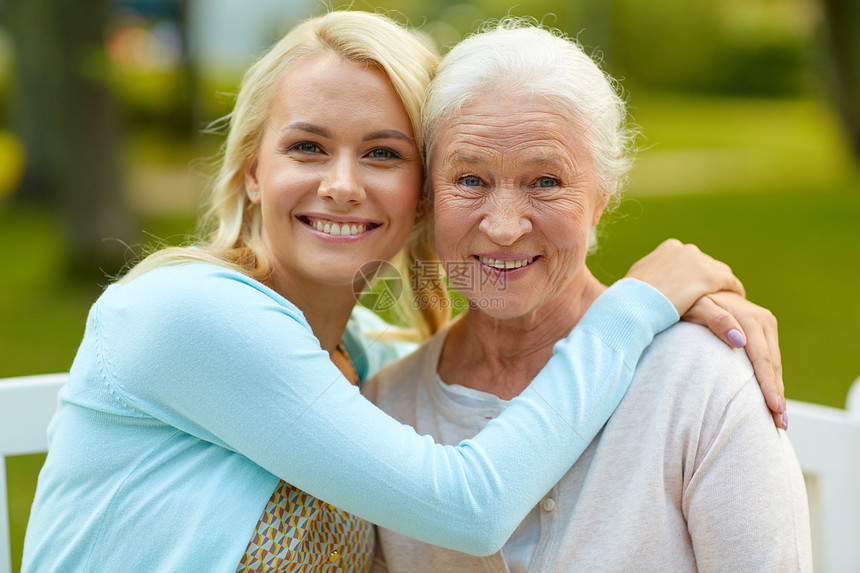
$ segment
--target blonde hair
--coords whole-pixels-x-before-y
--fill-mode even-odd
[[[300,59],[327,51],[333,52],[350,61],[374,66],[385,73],[401,100],[410,119],[417,148],[423,154],[423,141],[420,117],[427,87],[438,63],[438,56],[425,40],[383,15],[349,11],[334,11],[298,24],[247,70],[243,78],[233,111],[223,122],[229,120],[227,137],[223,147],[218,171],[211,186],[210,209],[205,218],[213,228],[207,239],[192,247],[173,247],[162,249],[148,256],[129,271],[121,281],[127,281],[159,266],[196,261],[222,265],[264,282],[268,279],[271,267],[262,247],[260,209],[246,195],[244,168],[256,158],[277,85],[286,68]],[[414,283],[412,260],[435,259],[435,249],[432,243],[432,219],[428,209],[416,222],[415,227],[398,259],[402,262],[401,272],[410,278],[406,287]],[[425,336],[435,331],[447,320],[447,315],[438,308],[421,309],[411,304],[412,292],[407,288],[407,296],[402,297],[398,315]]]

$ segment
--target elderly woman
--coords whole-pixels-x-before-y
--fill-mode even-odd
[[[467,280],[451,279],[470,304],[470,310],[423,345],[416,353],[382,371],[367,385],[367,394],[387,413],[444,443],[456,444],[470,437],[507,407],[508,401],[519,395],[551,357],[553,345],[576,325],[605,288],[584,264],[594,230],[626,171],[624,108],[610,81],[575,43],[540,28],[505,22],[458,45],[444,58],[425,103],[424,123],[440,260]],[[614,414],[572,468],[533,509],[498,554],[476,557],[428,545],[382,528],[381,543],[389,572],[445,571],[808,571],[811,565],[807,506],[801,472],[785,432],[774,428],[747,356],[726,346],[704,328],[683,322],[658,335],[637,364],[633,382]],[[729,296],[715,301],[730,305]],[[552,405],[554,395],[541,396]]]

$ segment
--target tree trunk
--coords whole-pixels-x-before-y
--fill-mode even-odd
[[[124,204],[118,160],[120,143],[120,113],[107,83],[108,65],[104,48],[104,32],[111,3],[107,0],[7,0],[6,7],[17,52],[17,97],[13,101],[13,112],[28,150],[28,166],[21,192],[22,198],[44,202],[62,210],[71,270],[85,275],[115,273],[122,267],[133,228],[132,219]]]
[[[856,158],[860,159],[860,3],[855,0],[824,0],[824,4],[828,29],[829,51],[834,73],[834,85],[836,100]]]

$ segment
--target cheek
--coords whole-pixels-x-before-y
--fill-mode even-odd
[[[264,192],[267,192],[269,196],[280,202],[288,202],[295,199],[302,194],[316,191],[321,181],[321,176],[317,171],[289,163],[285,162],[275,165],[270,164],[265,171],[261,183]]]
[[[452,244],[457,241],[458,237],[457,230],[452,217],[452,212],[437,203],[434,214],[435,218],[435,236],[437,252],[439,256],[442,260],[448,260],[452,258],[450,252]]]
[[[559,251],[565,251],[575,256],[586,252],[591,228],[591,214],[590,206],[584,202],[571,202],[563,207],[555,209],[550,206],[546,209],[542,209],[537,216],[540,220],[540,226],[547,241]]]
[[[475,202],[455,197],[444,192],[437,191],[434,204],[435,230],[437,250],[440,257],[444,260],[456,260],[455,250],[458,244],[465,240],[471,231],[476,228],[480,220],[478,207]]]
[[[385,206],[399,217],[406,217],[411,225],[417,211],[420,198],[422,182],[422,173],[420,168],[412,168],[391,173],[378,178],[372,185],[386,192],[381,199]]]

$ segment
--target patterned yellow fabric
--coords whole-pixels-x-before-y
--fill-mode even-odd
[[[374,558],[375,534],[372,524],[324,502],[281,480],[268,502],[236,571],[237,573],[326,572],[362,573],[370,570]],[[332,357],[350,381],[357,383],[358,375],[342,342]]]
[[[237,573],[312,572],[322,571],[355,573],[369,571],[374,557],[374,532],[372,524],[326,503],[286,483],[281,481],[269,501],[258,523],[254,534],[237,569]]]

